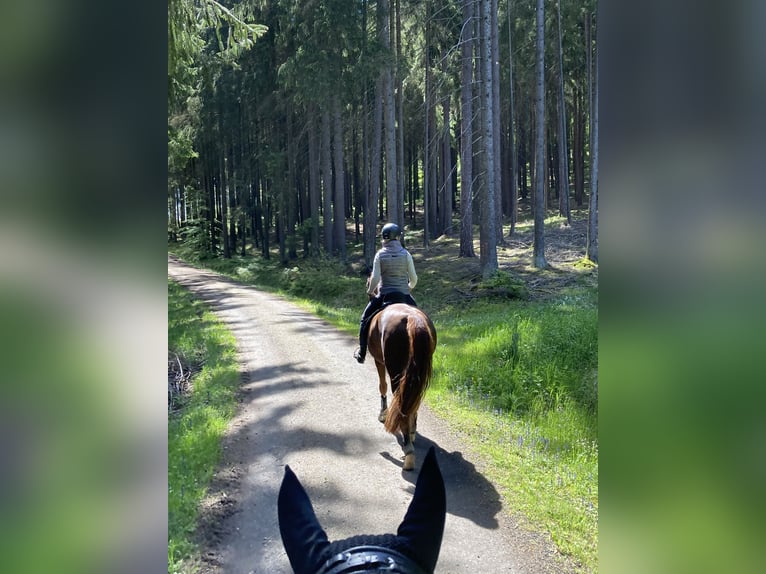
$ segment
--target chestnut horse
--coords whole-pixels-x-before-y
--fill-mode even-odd
[[[436,330],[430,318],[420,308],[400,303],[395,303],[386,306],[371,318],[369,326],[368,351],[375,361],[379,379],[379,389],[381,397],[381,409],[378,420],[384,423],[386,430],[393,434],[400,432],[403,439],[402,447],[405,455],[403,469],[412,471],[415,467],[414,441],[417,423],[417,412],[432,375],[432,358],[437,342]],[[390,408],[387,404],[387,385],[386,374],[390,377],[393,398]]]

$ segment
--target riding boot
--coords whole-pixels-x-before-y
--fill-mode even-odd
[[[354,357],[360,364],[364,363],[366,355],[367,345],[367,328],[368,326],[366,321],[363,321],[360,328],[359,339],[359,346],[354,353]]]
[[[357,362],[361,364],[364,363],[367,347],[368,330],[371,316],[383,305],[382,298],[379,296],[371,298],[366,307],[360,320],[359,341],[359,348],[355,350],[353,355]]]

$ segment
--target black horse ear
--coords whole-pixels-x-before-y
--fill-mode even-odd
[[[446,514],[446,494],[442,475],[436,459],[435,450],[432,445],[425,458],[417,481],[414,495],[404,519],[398,528],[397,535],[405,539],[416,561],[429,572],[433,572],[437,562],[442,540]]]
[[[295,574],[314,574],[326,559],[330,544],[325,532],[319,524],[307,493],[291,469],[287,465],[278,497],[278,516],[280,532],[283,544]]]

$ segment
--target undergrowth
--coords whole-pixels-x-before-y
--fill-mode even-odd
[[[588,380],[595,372],[597,364],[597,327],[595,307],[573,305],[560,300],[556,303],[479,303],[462,310],[451,309],[441,314],[440,339],[447,352],[437,355],[437,367],[446,385],[454,392],[469,399],[482,399],[495,408],[514,414],[525,413],[534,403],[546,408],[553,408],[565,398],[593,413],[598,409],[595,388]]]

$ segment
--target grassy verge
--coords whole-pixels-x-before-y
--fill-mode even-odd
[[[235,394],[239,380],[234,338],[200,302],[195,300],[177,284],[169,281],[168,292],[168,340],[169,352],[178,357],[186,369],[200,369],[193,378],[190,392],[184,396],[168,418],[168,568],[170,573],[184,571],[184,561],[192,556],[195,550],[194,535],[197,523],[198,507],[221,455],[221,440],[227,424],[234,412],[236,401]]]
[[[570,294],[554,301],[477,304],[465,310],[450,309],[436,314],[440,341],[434,368],[436,375],[427,400],[432,409],[450,422],[488,463],[488,474],[501,490],[509,509],[522,514],[533,529],[548,532],[560,550],[573,558],[588,572],[597,571],[598,509],[598,455],[596,379],[597,355],[597,314],[594,300],[588,301],[587,292],[579,292],[580,300],[574,305]]]
[[[597,355],[597,291],[590,281],[580,281],[575,271],[571,282],[542,299],[529,300],[523,281],[507,270],[488,281],[480,281],[470,267],[471,261],[458,260],[454,243],[433,247],[426,256],[414,252],[419,278],[416,297],[437,326],[439,343],[435,357],[434,378],[426,402],[435,412],[447,420],[484,459],[489,477],[499,486],[508,510],[525,517],[528,528],[549,533],[561,552],[575,560],[584,572],[597,572],[598,514]],[[215,259],[196,263],[290,298],[349,334],[357,334],[359,316],[366,302],[360,259],[361,246],[350,246],[348,266],[329,259],[321,261],[296,260],[287,267],[256,257],[234,257],[229,260]],[[532,277],[537,280],[558,271],[543,271]],[[193,261],[189,253],[178,254]]]

